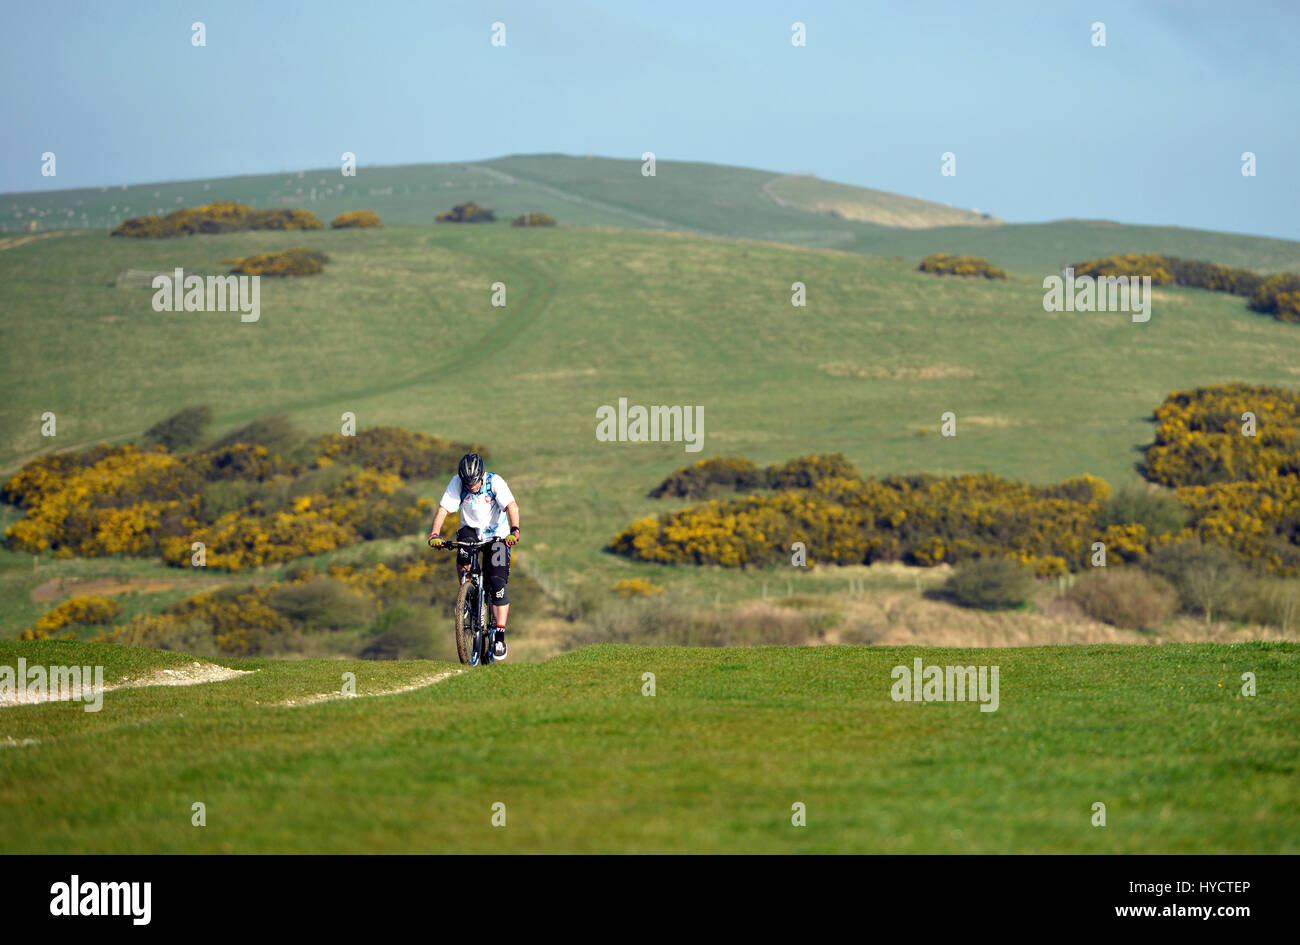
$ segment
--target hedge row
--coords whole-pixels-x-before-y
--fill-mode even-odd
[[[309,230],[320,229],[324,226],[316,215],[304,209],[277,209],[257,210],[234,201],[219,201],[206,205],[175,210],[162,217],[150,216],[128,219],[111,231],[111,235],[141,238],[166,238],[186,235],[224,233],[252,230]]]
[[[1225,292],[1249,297],[1248,307],[1253,310],[1272,315],[1280,321],[1300,322],[1300,275],[1286,274],[1267,276],[1243,269],[1159,254],[1124,254],[1072,264],[1077,276],[1110,277],[1115,276],[1150,277],[1153,284],[1172,284]]]

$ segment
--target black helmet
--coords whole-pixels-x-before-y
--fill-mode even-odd
[[[477,452],[470,452],[463,456],[459,462],[458,471],[462,484],[468,486],[482,477],[484,472],[484,463],[482,458]]]

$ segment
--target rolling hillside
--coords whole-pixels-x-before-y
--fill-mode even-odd
[[[4,318],[0,325],[0,469],[50,449],[38,430],[42,411],[56,412],[59,449],[132,437],[186,404],[211,404],[219,431],[275,411],[287,411],[309,434],[336,431],[343,411],[354,411],[361,426],[392,424],[486,445],[524,503],[530,561],[562,581],[587,580],[602,587],[636,573],[670,585],[721,582],[723,590],[748,577],[700,575],[613,558],[600,549],[631,520],[675,506],[644,496],[666,473],[703,456],[738,453],[765,464],[812,452],[844,452],[865,474],[992,472],[1045,484],[1088,472],[1118,484],[1135,479],[1136,449],[1151,440],[1150,412],[1172,390],[1227,380],[1295,386],[1300,375],[1300,336],[1294,327],[1249,311],[1238,297],[1181,288],[1158,289],[1151,322],[1135,326],[1125,314],[1044,313],[1039,275],[1014,272],[1006,283],[944,279],[915,272],[913,262],[695,235],[592,227],[522,230],[502,225],[390,226],[382,231],[259,232],[159,241],[113,239],[102,233],[69,233],[0,252]],[[245,326],[235,314],[153,312],[150,289],[116,289],[114,274],[125,268],[220,272],[222,258],[299,244],[325,250],[333,260],[321,276],[263,283],[261,321]],[[595,439],[596,408],[628,402],[704,406],[704,450],[688,454],[683,443],[604,443]],[[32,586],[58,574],[32,575],[28,557],[0,551]],[[958,437],[938,436],[939,415],[951,409],[960,417]],[[798,279],[808,285],[808,307],[791,307],[789,286]],[[499,280],[509,287],[505,308],[490,305],[490,286]],[[964,227],[962,232],[998,234],[1006,227]]]
[[[1060,264],[1121,252],[1159,252],[1271,272],[1300,271],[1300,242],[1172,227],[1135,226],[1107,221],[1064,221],[1005,225],[983,219],[979,214],[912,197],[755,169],[686,162],[658,161],[656,178],[642,178],[640,161],[529,154],[475,162],[358,169],[356,177],[343,178],[337,167],[235,178],[67,191],[0,195],[0,231],[15,233],[33,217],[44,227],[87,227],[105,231],[124,219],[228,198],[261,207],[305,206],[326,221],[347,209],[373,209],[390,223],[430,224],[437,212],[470,198],[497,211],[499,219],[529,211],[549,212],[564,224],[674,230],[696,234],[764,240],[883,256],[903,255],[913,260],[934,251],[986,255],[1004,268],[1025,272],[1052,273]],[[843,219],[823,212],[838,207]]]

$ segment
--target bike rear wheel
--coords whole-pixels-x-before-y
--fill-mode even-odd
[[[479,646],[480,642],[476,631],[478,622],[474,612],[478,603],[478,596],[474,592],[473,581],[467,580],[460,585],[455,610],[455,635],[458,658],[463,665],[476,666],[480,663]]]

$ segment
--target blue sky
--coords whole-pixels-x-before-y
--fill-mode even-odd
[[[465,160],[539,151],[702,161],[798,172],[979,209],[1011,221],[1098,218],[1300,238],[1300,54],[1300,3],[1067,2],[981,3],[654,0],[650,2],[300,2],[208,0],[106,3],[7,2],[2,16],[0,191],[11,192],[216,177],[332,166],[349,150],[363,166]],[[58,178],[40,177],[40,154],[57,154]],[[206,23],[207,48],[191,46],[190,23]],[[940,154],[957,154],[957,177],[940,176]],[[1243,151],[1257,154],[1258,177],[1239,173]],[[791,46],[791,23],[807,24],[807,47]],[[506,23],[506,48],[489,44],[493,21]],[[1106,24],[1106,48],[1090,45],[1091,23]]]

